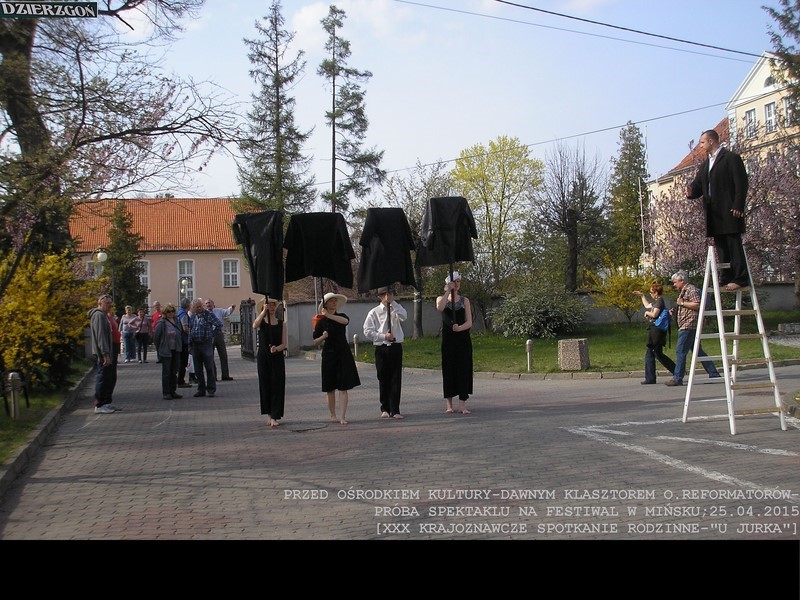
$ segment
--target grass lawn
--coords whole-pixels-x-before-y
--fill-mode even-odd
[[[552,339],[533,339],[532,371],[544,373],[559,372],[558,359],[558,339],[587,338],[590,361],[590,371],[638,371],[644,369],[646,330],[643,323],[630,324],[618,323],[613,324],[586,325],[578,332]],[[481,372],[499,372],[518,373],[527,372],[526,340],[484,333],[472,335],[474,370]],[[404,344],[403,366],[436,369],[441,368],[440,338],[430,335],[420,339],[405,339]],[[764,313],[765,326],[768,331],[777,329],[778,323],[797,321],[799,316],[796,312]],[[800,359],[800,349],[770,343],[770,350],[773,360]],[[739,353],[741,358],[752,358],[764,356],[760,340],[741,340]],[[365,362],[374,362],[374,352],[371,345],[362,343],[358,349],[358,360]],[[709,355],[720,355],[719,341],[712,339],[704,340],[703,347]],[[674,359],[674,345],[677,340],[677,330],[672,330],[672,347],[665,348],[665,353]],[[747,327],[743,321],[742,333],[756,332],[755,323]],[[706,329],[705,334],[716,330]],[[729,353],[733,349],[729,341]]]
[[[67,397],[68,390],[45,390],[34,388],[29,395],[30,408],[26,406],[24,395],[20,393],[18,404],[19,408],[19,418],[13,421],[5,412],[5,408],[0,408],[0,464],[6,462],[14,451],[25,443],[32,431],[36,429],[44,417],[53,409],[61,405]],[[92,364],[88,361],[80,361],[74,364],[72,380],[76,382]],[[11,400],[10,395],[8,401],[10,405]]]

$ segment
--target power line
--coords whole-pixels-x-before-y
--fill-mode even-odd
[[[652,33],[584,18],[574,16],[520,4],[506,0],[495,0],[496,2],[507,5],[578,21],[638,34],[701,47],[760,58],[761,55],[743,51],[731,49],[713,45]]]
[[[544,25],[521,20],[473,12],[469,11],[426,4],[409,0],[394,0],[395,2],[433,9],[489,19],[507,22],[580,35],[657,48],[715,58],[743,62],[752,63],[752,61],[728,56],[722,56],[691,50],[615,37],[582,31],[574,30],[553,26]],[[760,55],[742,52],[739,53],[760,57]],[[733,51],[725,50],[729,52],[739,52]]]
[[[573,134],[536,142],[525,144],[525,148],[531,148],[548,144],[564,140],[568,140],[606,132],[621,129],[627,126],[628,122],[624,124],[609,126],[580,133]],[[705,106],[676,112],[664,115],[629,122],[635,125],[639,125],[696,112],[727,105],[726,101]],[[416,166],[396,169],[386,171],[387,175],[397,173],[410,171],[419,167],[426,167],[433,166],[437,164],[445,164],[454,163],[463,157],[444,160],[439,160],[429,163],[414,165]],[[318,186],[331,184],[329,182],[314,184]],[[488,156],[494,153],[484,153],[486,154],[474,156]]]

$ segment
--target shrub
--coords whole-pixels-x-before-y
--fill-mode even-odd
[[[96,303],[100,282],[85,280],[76,270],[67,255],[46,255],[40,259],[26,259],[20,265],[0,304],[0,320],[4,325],[0,330],[0,355],[4,369],[21,371],[30,383],[64,384],[69,375],[69,366],[77,343],[83,340],[83,330],[87,325],[87,312]]]
[[[539,288],[530,287],[522,289],[516,296],[506,298],[501,305],[489,311],[493,331],[508,337],[543,338],[553,338],[560,334],[572,332],[580,326],[586,314],[586,308],[580,298],[573,294],[553,288]]]

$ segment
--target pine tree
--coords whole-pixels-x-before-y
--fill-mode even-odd
[[[345,15],[344,11],[331,4],[328,16],[321,21],[328,38],[324,47],[330,57],[324,59],[316,72],[330,83],[332,95],[332,109],[326,112],[326,121],[331,128],[332,150],[330,191],[322,193],[323,199],[331,205],[332,211],[348,210],[350,195],[364,199],[373,184],[381,185],[387,173],[379,167],[384,153],[375,149],[361,150],[369,126],[365,108],[365,93],[360,84],[368,81],[372,75],[369,71],[361,71],[346,65],[351,54],[349,41],[337,36],[337,30],[342,28]],[[346,177],[337,187],[337,173],[341,173]],[[339,169],[342,162],[349,168],[349,173]]]
[[[145,305],[149,290],[141,283],[141,275],[143,271],[143,265],[140,261],[142,257],[139,248],[143,238],[133,231],[131,217],[125,205],[125,201],[120,200],[116,203],[111,220],[111,227],[109,233],[108,261],[112,279],[112,293],[116,311],[127,305],[131,305],[136,309]]]
[[[295,35],[285,30],[280,1],[274,0],[267,16],[255,23],[259,38],[255,40],[245,39],[252,68],[250,73],[260,90],[253,95],[253,107],[248,113],[249,124],[246,139],[239,145],[246,160],[239,168],[239,179],[241,187],[241,199],[234,204],[236,210],[271,209],[293,214],[307,211],[316,199],[313,176],[309,176],[310,159],[303,154],[302,149],[312,131],[303,132],[296,126],[294,115],[295,99],[288,94],[304,71],[303,51],[298,51],[292,60],[283,60]]]
[[[608,213],[610,232],[608,254],[614,265],[608,266],[638,268],[640,256],[644,250],[642,243],[642,234],[643,230],[642,215],[645,208],[642,199],[648,174],[646,166],[646,151],[640,130],[631,121],[620,131],[619,155],[611,160],[612,172],[609,184]]]

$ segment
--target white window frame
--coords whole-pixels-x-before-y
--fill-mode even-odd
[[[240,263],[239,259],[232,259],[222,259],[222,288],[240,288]],[[233,270],[229,270],[232,265]]]
[[[144,266],[143,267],[139,276],[140,282],[144,287],[148,289],[148,293],[146,299],[146,307],[151,305],[150,278],[150,260],[137,260],[137,262]]]
[[[792,105],[791,99],[788,97],[783,97],[783,119],[785,127],[794,126],[796,118],[795,111]]]
[[[185,277],[189,279],[185,292],[182,296],[191,299],[192,301],[195,297],[194,293],[197,286],[197,282],[195,276],[195,261],[192,259],[181,259],[177,261],[177,282],[180,289],[180,281]]]
[[[764,121],[765,133],[769,133],[773,132],[777,130],[777,123],[776,106],[774,102],[772,102],[765,105],[764,110]]]
[[[745,112],[744,118],[745,128],[745,138],[751,138],[756,137],[757,133],[756,113],[756,109],[750,109]]]

